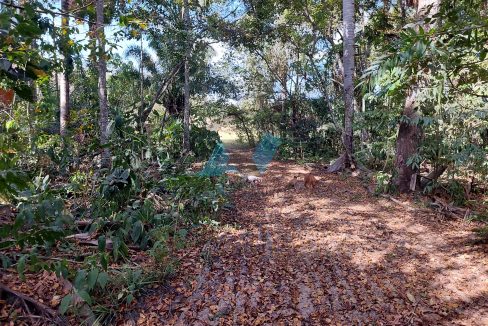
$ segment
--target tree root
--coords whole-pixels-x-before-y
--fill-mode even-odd
[[[20,301],[28,314],[27,318],[29,318],[32,322],[34,318],[38,318],[41,317],[57,325],[67,325],[66,320],[62,317],[56,311],[32,298],[28,296],[13,290],[4,285],[0,283],[0,298],[14,298]],[[38,313],[37,317],[34,313]]]
[[[327,168],[326,172],[329,173],[335,173],[346,169],[355,170],[356,170],[356,163],[353,157],[349,157],[347,153],[343,153],[338,159]]]

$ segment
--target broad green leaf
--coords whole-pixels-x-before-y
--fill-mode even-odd
[[[134,242],[137,242],[141,235],[143,231],[143,225],[141,221],[139,219],[133,226],[132,228],[131,237]]]
[[[99,270],[97,268],[93,268],[88,274],[88,278],[87,281],[88,289],[91,290],[93,289],[95,285],[99,274]]]
[[[68,294],[62,299],[59,308],[59,312],[61,315],[65,314],[69,307],[72,301],[73,297],[73,295],[72,294]]]
[[[17,271],[19,274],[19,278],[20,276],[21,280],[25,281],[25,276],[24,274],[26,262],[27,257],[26,255],[22,255],[18,261],[17,264]]]
[[[83,287],[84,289],[86,275],[86,271],[82,269],[78,271],[73,283],[73,285],[76,289],[81,290]]]
[[[106,248],[106,239],[105,235],[101,235],[100,237],[99,235],[98,242],[98,248],[100,252],[104,252]]]
[[[108,273],[104,272],[100,272],[97,279],[98,284],[104,289],[109,279],[109,277]]]
[[[80,290],[79,292],[78,290],[78,294],[87,304],[91,305],[92,304],[92,300],[90,295],[89,294],[86,290]]]

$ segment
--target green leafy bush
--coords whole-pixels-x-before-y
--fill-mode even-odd
[[[179,176],[168,178],[163,181],[166,188],[173,194],[174,198],[173,206],[176,213],[181,214],[187,221],[200,222],[214,217],[216,213],[225,203],[225,190],[222,184],[218,182],[213,183],[210,177],[194,175],[179,175]]]

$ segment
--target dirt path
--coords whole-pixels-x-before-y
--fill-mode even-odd
[[[286,163],[273,163],[265,175],[261,186],[244,188],[234,194],[235,210],[225,214],[227,221],[238,226],[224,228],[213,241],[202,249],[199,260],[185,267],[159,297],[148,298],[153,304],[145,303],[138,320],[141,324],[184,325],[488,325],[488,270],[486,248],[470,245],[472,226],[462,222],[442,221],[434,215],[407,209],[387,200],[373,197],[361,186],[359,180],[317,172],[321,179],[318,187],[313,190],[291,191],[284,186],[292,176],[306,172],[303,167]],[[242,158],[233,160],[238,164],[251,164],[242,150]]]

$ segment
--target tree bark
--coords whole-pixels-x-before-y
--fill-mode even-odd
[[[343,52],[342,61],[339,59],[340,55],[336,53],[337,69],[339,73],[342,71],[343,79],[345,112],[344,117],[344,128],[342,134],[342,140],[345,151],[337,160],[328,167],[327,172],[332,173],[348,168],[354,169],[356,168],[353,155],[353,129],[354,107],[354,95],[355,49],[355,18],[354,20],[355,11],[354,0],[343,0]]]
[[[346,153],[345,167],[350,167],[353,163],[353,129],[354,105],[354,84],[353,80],[355,68],[354,56],[355,32],[355,24],[354,15],[355,13],[354,0],[343,0],[344,39],[343,56],[344,78],[344,92],[345,114],[343,141]]]
[[[396,176],[393,182],[399,192],[406,193],[415,189],[413,181],[413,178],[417,178],[418,174],[418,168],[413,168],[407,164],[408,159],[417,153],[421,142],[422,134],[420,127],[414,121],[418,121],[418,114],[416,110],[416,98],[419,86],[414,84],[407,93],[407,95],[402,115],[406,118],[400,123],[399,128],[396,145],[396,153],[395,164]],[[436,9],[437,0],[419,0],[416,2],[417,8],[417,19],[423,18],[428,12],[429,7],[432,6],[433,10],[430,11],[430,16]]]
[[[407,164],[408,159],[417,153],[421,138],[421,131],[419,127],[415,122],[418,117],[415,106],[416,90],[412,90],[407,96],[403,112],[404,120],[400,123],[399,128],[396,145],[396,156],[395,160],[396,176],[394,183],[398,190],[403,193],[410,192],[410,184],[413,176],[419,172],[417,168],[413,168]]]
[[[111,155],[110,150],[107,146],[109,137],[108,132],[108,102],[107,97],[106,74],[107,66],[106,68],[105,47],[104,22],[104,0],[96,0],[96,23],[97,29],[98,51],[98,60],[99,83],[98,87],[100,116],[99,118],[100,134],[100,143],[103,148],[102,150],[101,165],[104,168],[110,168],[111,164]]]
[[[61,9],[62,13],[61,20],[62,39],[61,46],[63,58],[63,71],[59,75],[59,93],[60,115],[60,136],[65,137],[67,132],[69,121],[69,74],[71,62],[69,51],[69,33],[69,18],[68,14],[69,6],[69,0],[61,0]]]
[[[187,153],[190,151],[190,100],[189,77],[189,60],[191,48],[190,47],[190,20],[188,4],[188,0],[184,0],[184,21],[187,34],[186,35],[186,47],[184,61],[184,108],[183,131],[183,151]]]

